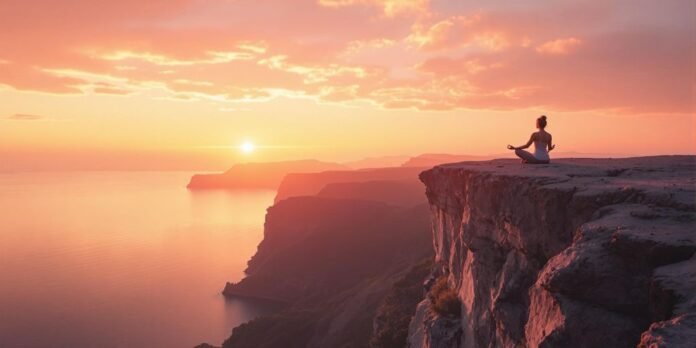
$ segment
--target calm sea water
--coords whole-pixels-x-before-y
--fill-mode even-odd
[[[191,173],[93,173],[26,173],[0,174],[0,347],[190,347],[203,342],[219,344],[230,334],[232,328],[270,310],[267,305],[239,300],[227,301],[219,294],[226,281],[237,281],[242,277],[246,262],[261,239],[265,209],[272,204],[274,191],[190,192],[184,188]]]

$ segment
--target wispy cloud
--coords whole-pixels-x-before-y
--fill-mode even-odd
[[[536,51],[543,54],[551,54],[560,55],[567,54],[576,49],[582,42],[580,39],[574,38],[568,38],[566,39],[559,39],[547,42],[537,47]]]
[[[40,115],[30,114],[17,113],[12,115],[5,117],[10,120],[21,121],[33,121],[45,119],[45,117]]]

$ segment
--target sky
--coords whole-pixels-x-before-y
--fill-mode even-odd
[[[1,0],[0,27],[0,170],[148,169],[219,170],[239,161],[269,161],[308,158],[336,161],[391,155],[414,155],[422,153],[504,154],[506,144],[520,145],[528,139],[538,115],[547,114],[558,152],[612,156],[696,153],[696,6],[693,0],[540,1],[404,0],[102,0]],[[255,143],[255,152],[238,151],[244,142]]]

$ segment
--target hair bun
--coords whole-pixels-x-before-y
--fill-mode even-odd
[[[540,118],[540,119],[545,120],[547,120],[547,116],[546,115],[542,115]]]

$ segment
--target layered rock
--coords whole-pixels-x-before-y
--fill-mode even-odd
[[[236,284],[228,283],[223,293],[229,295],[265,298],[291,302],[316,295],[331,294],[345,289],[364,279],[376,276],[388,271],[411,266],[414,260],[419,261],[427,251],[428,241],[428,215],[426,206],[405,209],[394,207],[379,202],[330,199],[315,197],[298,197],[285,200],[269,208],[266,220],[264,238],[248,265],[246,278]]]
[[[223,347],[367,347],[373,332],[373,320],[381,303],[395,283],[416,264],[425,258],[432,258],[429,233],[429,210],[425,204],[413,207],[398,207],[375,201],[313,197],[295,197],[281,201],[269,209],[266,219],[264,239],[249,264],[246,277],[237,284],[226,284],[224,295],[269,299],[286,302],[286,308],[277,314],[261,318],[236,328]]]
[[[586,159],[562,160],[543,166],[522,165],[515,161],[472,162],[439,166],[420,175],[425,184],[433,218],[433,239],[437,262],[462,301],[462,314],[457,325],[445,325],[430,310],[426,299],[419,307],[411,326],[410,347],[582,347],[687,346],[696,331],[694,301],[696,269],[692,258],[696,249],[696,156],[673,156],[614,160]]]
[[[356,182],[344,182],[328,184],[316,195],[319,197],[347,199],[355,199],[384,202],[391,205],[407,207],[423,204],[427,204],[427,200],[424,191],[423,185],[415,177],[411,180],[391,180]]]
[[[421,299],[423,294],[422,283],[422,279],[427,276],[432,265],[432,261],[429,257],[428,259],[415,266],[402,278],[395,283],[390,291],[381,302],[373,321],[373,332],[370,346],[376,348],[405,347],[407,343],[409,328],[413,313]]]
[[[317,195],[329,185],[334,185],[344,183],[390,182],[407,183],[419,186],[422,193],[422,185],[418,184],[418,174],[426,168],[378,168],[376,169],[371,169],[351,171],[329,171],[318,173],[293,173],[286,176],[278,188],[277,194],[275,200],[276,203],[282,200],[292,197]],[[349,197],[350,195],[342,194],[341,198]],[[357,196],[352,196],[352,198],[357,198]]]

